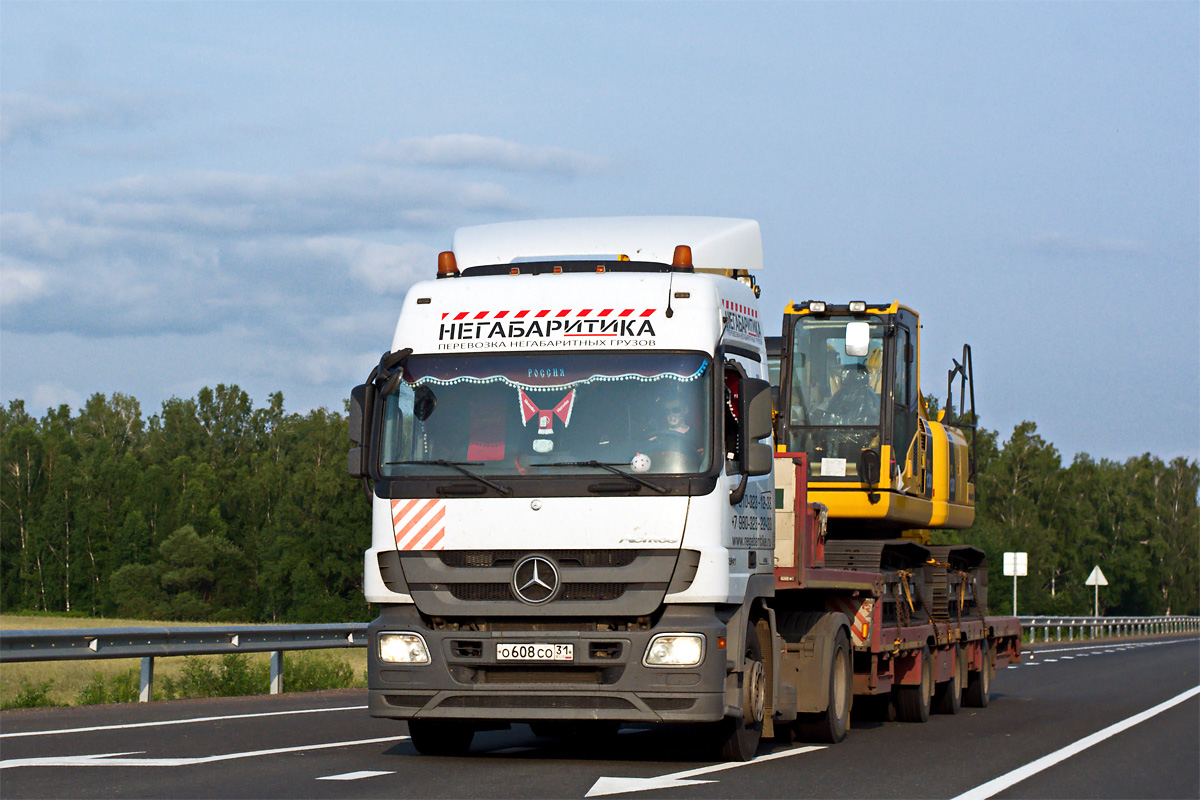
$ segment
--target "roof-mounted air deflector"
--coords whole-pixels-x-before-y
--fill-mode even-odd
[[[460,229],[454,234],[453,249],[459,265],[468,265],[463,274],[471,274],[476,267],[488,265],[516,266],[524,274],[525,262],[556,263],[564,266],[568,263],[591,263],[592,272],[601,262],[607,266],[614,253],[628,255],[628,265],[640,262],[669,266],[674,262],[678,245],[688,245],[692,255],[691,263],[697,271],[755,270],[762,268],[761,233],[755,220],[712,217],[666,217],[621,217],[538,220],[474,226]]]

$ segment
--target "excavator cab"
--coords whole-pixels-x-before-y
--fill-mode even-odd
[[[893,538],[913,529],[969,527],[974,517],[973,467],[964,434],[943,417],[931,421],[919,388],[919,318],[916,312],[897,303],[871,304],[861,301],[840,305],[811,301],[787,306],[779,352],[779,395],[776,440],[783,452],[807,454],[809,497],[829,507],[830,536]],[[964,349],[965,368],[955,362],[964,386],[969,377],[969,348]]]

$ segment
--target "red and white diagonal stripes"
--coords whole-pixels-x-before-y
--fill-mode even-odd
[[[528,317],[532,319],[576,317],[623,318],[646,318],[652,316],[658,309],[632,308],[586,308],[582,309],[526,309],[518,310],[441,312],[441,319],[445,320],[450,317],[455,321],[501,320],[506,319],[524,320]]]
[[[869,643],[875,600],[871,598],[857,598],[831,597],[828,601],[828,605],[845,614],[851,620],[851,637],[853,645],[859,646]]]
[[[445,501],[434,499],[398,499],[391,503],[394,530],[397,550],[432,550],[443,549],[443,541],[445,530]]]

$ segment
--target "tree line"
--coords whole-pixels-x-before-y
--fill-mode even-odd
[[[94,394],[74,415],[65,404],[36,419],[19,399],[0,409],[0,607],[5,611],[75,612],[95,616],[174,620],[273,622],[367,621],[374,615],[362,597],[362,557],[370,538],[370,510],[361,485],[347,476],[348,429],[345,414],[324,410],[287,414],[279,392],[258,409],[238,386],[219,385],[192,398],[165,400],[160,412],[144,419],[137,399],[121,394]],[[1026,421],[1002,442],[995,431],[978,430],[977,521],[972,530],[937,532],[934,541],[971,543],[986,551],[991,571],[989,613],[1011,612],[1010,581],[1001,575],[1001,557],[1006,550],[1029,553],[1029,576],[1021,579],[1019,609],[1024,614],[1090,614],[1093,591],[1083,581],[1098,564],[1110,582],[1100,594],[1102,614],[1200,614],[1200,516],[1197,511],[1200,471],[1196,461],[1177,458],[1166,463],[1148,453],[1121,463],[1079,455],[1066,467],[1056,449]]]

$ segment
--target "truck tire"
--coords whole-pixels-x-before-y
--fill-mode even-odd
[[[743,715],[739,718],[728,718],[716,723],[716,736],[722,760],[742,762],[752,760],[756,754],[761,738],[766,697],[765,675],[762,651],[756,627],[752,621],[746,633],[745,654],[742,678],[742,699]]]
[[[421,754],[439,756],[459,755],[469,750],[475,731],[467,722],[448,720],[435,720],[409,719],[408,724],[412,744]]]
[[[846,739],[853,700],[853,664],[847,633],[842,628],[835,638],[830,668],[828,705],[825,712],[799,715],[795,724],[798,740],[807,742],[838,743]]]
[[[905,722],[916,722],[923,723],[927,721],[930,715],[933,686],[933,676],[931,655],[928,646],[923,646],[921,653],[922,671],[920,684],[915,686],[901,686],[896,689],[895,702],[898,719]]]
[[[992,667],[988,639],[983,639],[980,644],[982,659],[982,667],[980,671],[968,673],[968,680],[963,703],[969,707],[983,708],[988,706],[990,697],[990,681],[992,673]]]
[[[892,722],[896,720],[896,711],[892,692],[888,691],[882,694],[857,696],[854,701],[853,710],[854,719],[866,722]]]
[[[965,664],[963,660],[966,652],[956,646],[953,654],[954,666],[950,680],[937,684],[934,700],[934,709],[936,713],[952,715],[957,714],[961,707],[963,681],[965,670]]]

